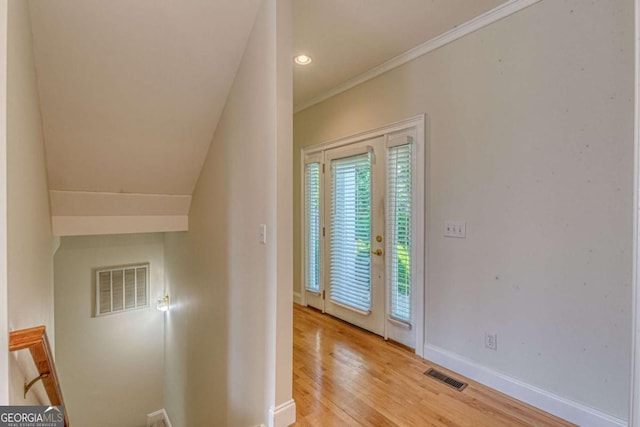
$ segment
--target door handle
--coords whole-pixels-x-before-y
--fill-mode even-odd
[[[381,249],[378,249],[374,251],[371,251],[371,253],[378,256],[382,256],[383,253]]]

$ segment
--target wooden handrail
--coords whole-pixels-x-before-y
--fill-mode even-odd
[[[56,371],[53,357],[46,333],[45,325],[31,328],[10,332],[9,349],[11,352],[25,349],[29,349],[52,406],[57,406],[64,405],[62,393]],[[67,409],[65,405],[64,412],[64,423],[65,427],[69,427],[69,423],[67,415]]]

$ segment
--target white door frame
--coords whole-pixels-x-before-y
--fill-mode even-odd
[[[422,159],[416,170],[417,184],[417,190],[423,198],[423,211],[424,217],[417,228],[423,231],[416,234],[424,236],[422,244],[416,245],[415,258],[423,260],[421,267],[416,270],[416,286],[413,290],[416,301],[416,309],[414,326],[415,330],[415,353],[424,358],[424,348],[426,311],[425,296],[428,260],[427,248],[428,238],[428,215],[429,207],[428,186],[425,179],[428,175],[428,153],[429,149],[428,138],[428,118],[424,113],[410,118],[370,130],[303,148],[300,154],[300,182],[304,184],[305,158],[311,154],[369,139],[410,128],[416,128],[416,142],[418,149],[417,153]],[[300,300],[302,305],[306,307],[305,270],[305,258],[301,257],[301,277]],[[301,211],[301,226],[300,247],[304,249],[305,239],[304,205]],[[304,204],[304,185],[300,185],[300,201]]]

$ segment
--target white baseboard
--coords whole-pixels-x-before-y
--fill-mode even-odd
[[[295,402],[292,398],[291,400],[270,409],[269,423],[269,427],[287,427],[295,423],[296,419],[296,407]]]
[[[302,297],[300,292],[293,292],[293,302],[299,305],[302,305]]]
[[[492,370],[456,354],[432,345],[424,344],[424,358],[471,379],[521,401],[554,415],[581,426],[600,427],[627,427],[627,422],[584,405],[559,396],[498,372]]]
[[[168,427],[172,427],[172,425],[166,412],[164,408],[155,412],[151,413],[147,415],[147,427],[152,426],[153,423],[159,421],[164,421],[165,425]]]

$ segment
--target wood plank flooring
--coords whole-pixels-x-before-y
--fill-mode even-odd
[[[501,427],[528,426],[569,426],[573,425],[426,361],[405,349],[377,336],[311,309],[294,304],[293,394],[297,407],[297,426],[369,426],[373,427],[392,426],[479,426]],[[465,390],[459,392],[423,375],[430,366],[470,384]]]

